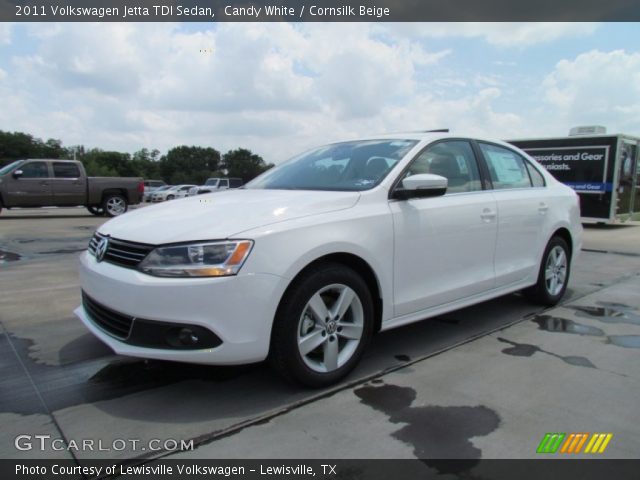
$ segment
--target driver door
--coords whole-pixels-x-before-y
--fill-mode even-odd
[[[497,211],[496,202],[491,191],[483,189],[477,160],[470,143],[465,140],[445,140],[429,146],[413,160],[404,176],[422,173],[429,173],[445,176],[450,184],[444,196],[390,201],[394,227],[394,299],[395,317],[410,314],[465,298],[491,290],[495,283],[494,260],[497,232]]]
[[[52,205],[53,200],[50,173],[48,163],[43,161],[33,160],[21,164],[12,174],[7,176],[7,206],[26,207],[32,206],[36,207],[41,206],[48,206]],[[22,171],[22,175],[17,177],[13,175],[18,171]]]

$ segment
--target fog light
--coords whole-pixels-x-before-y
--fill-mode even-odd
[[[189,328],[183,328],[179,331],[178,338],[181,344],[186,345],[194,345],[198,343],[199,339],[197,335]]]

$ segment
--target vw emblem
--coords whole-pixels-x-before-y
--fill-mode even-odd
[[[100,241],[97,246],[95,252],[96,261],[100,263],[103,259],[108,247],[108,239],[109,238],[105,237],[100,240]]]

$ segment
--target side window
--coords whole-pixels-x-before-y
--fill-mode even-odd
[[[238,178],[234,178],[230,179],[230,188],[237,188],[241,186],[242,184],[242,180]]]
[[[223,179],[221,180],[220,181],[219,188],[227,188],[229,185],[229,183],[227,179]]]
[[[545,182],[544,178],[540,172],[529,162],[525,160],[525,164],[527,169],[530,176],[533,187],[545,187]]]
[[[447,194],[482,190],[477,162],[470,143],[466,141],[460,140],[456,141],[445,141],[437,143],[423,152],[411,163],[405,176],[428,173],[442,176],[448,179]]]
[[[46,162],[29,162],[21,167],[19,170],[23,170],[23,174],[21,178],[48,178],[49,176],[48,170]]]
[[[530,188],[532,185],[523,157],[509,149],[491,144],[479,143],[481,149],[487,163],[494,189]]]
[[[80,178],[80,173],[79,169],[77,165],[72,163],[58,162],[53,163],[54,176],[57,178]]]

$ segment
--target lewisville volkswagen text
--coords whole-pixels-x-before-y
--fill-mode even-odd
[[[409,133],[331,144],[307,152],[269,170],[244,187],[170,202],[134,211],[108,221],[98,229],[79,261],[83,304],[74,311],[91,332],[121,355],[218,365],[257,362],[269,358],[277,370],[292,380],[316,387],[334,383],[354,368],[373,334],[517,291],[542,304],[555,305],[566,291],[572,261],[580,250],[582,233],[578,197],[574,191],[557,181],[528,155],[507,143],[436,133]]]

